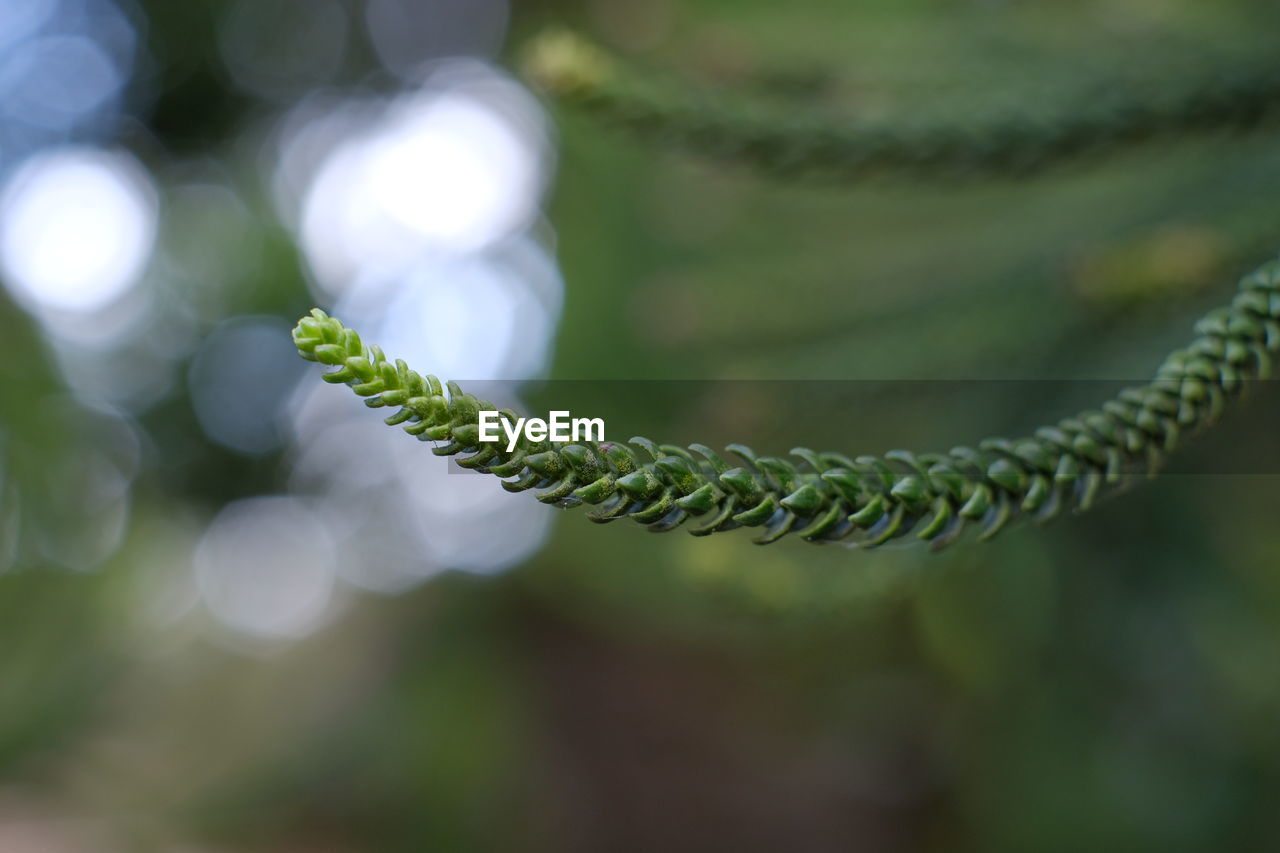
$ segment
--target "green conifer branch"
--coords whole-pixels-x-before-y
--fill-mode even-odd
[[[399,360],[391,362],[378,347],[365,345],[356,333],[318,309],[300,320],[292,335],[302,357],[337,368],[322,377],[328,382],[349,384],[370,408],[397,408],[385,421],[436,445],[432,452],[456,457],[460,466],[497,475],[510,492],[533,490],[538,500],[558,506],[589,505],[587,517],[600,523],[628,517],[660,533],[683,525],[696,536],[748,526],[761,529],[755,541],[766,545],[790,534],[812,542],[844,542],[868,548],[909,537],[942,549],[971,527],[986,540],[1017,519],[1048,520],[1069,510],[1082,511],[1140,477],[1153,476],[1185,438],[1217,420],[1250,381],[1268,378],[1280,343],[1280,259],[1244,277],[1234,301],[1199,320],[1191,344],[1168,355],[1149,384],[1125,390],[1100,406],[1016,440],[994,438],[944,453],[889,452],[878,458],[794,448],[788,458],[759,456],[741,444],[725,448],[733,463],[705,445],[660,445],[643,437],[621,442],[532,442],[522,435],[511,452],[501,443],[480,443],[477,412],[495,407],[431,376],[421,376]]]
[[[543,90],[571,106],[653,142],[713,158],[734,161],[773,175],[855,181],[878,175],[933,177],[967,175],[1025,174],[1083,154],[1117,149],[1159,137],[1206,130],[1247,129],[1280,111],[1280,68],[1272,61],[1214,70],[1155,100],[1137,93],[1063,108],[1053,117],[1036,120],[1020,114],[978,115],[968,122],[903,125],[848,117],[797,116],[751,108],[722,97],[711,97],[689,85],[674,84],[639,74],[598,47],[565,30],[553,30],[533,39],[525,55],[526,72]]]

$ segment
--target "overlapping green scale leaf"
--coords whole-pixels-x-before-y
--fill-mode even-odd
[[[371,408],[399,407],[386,421],[436,445],[433,453],[458,457],[459,465],[502,477],[504,487],[513,492],[532,491],[538,500],[559,506],[589,505],[588,518],[601,523],[628,517],[658,533],[683,526],[697,536],[744,527],[757,529],[756,541],[765,545],[789,535],[816,543],[841,542],[871,548],[896,540],[918,540],[940,550],[971,530],[984,541],[1018,519],[1046,521],[1065,512],[1089,510],[1101,497],[1158,472],[1167,456],[1195,432],[1217,420],[1250,381],[1268,378],[1280,343],[1280,261],[1270,262],[1242,280],[1235,300],[1200,319],[1190,345],[1167,356],[1151,383],[1127,389],[1099,406],[1015,440],[995,438],[942,453],[888,452],[878,458],[794,448],[787,458],[760,456],[745,445],[729,445],[726,458],[708,447],[661,445],[640,436],[625,443],[531,441],[522,434],[513,447],[479,441],[478,412],[496,407],[430,375],[423,377],[399,360],[391,362],[378,347],[364,344],[357,333],[318,309],[300,320],[292,335],[302,357],[338,368],[324,375],[325,381],[348,384]]]

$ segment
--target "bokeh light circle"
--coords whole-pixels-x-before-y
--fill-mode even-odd
[[[442,64],[415,90],[374,109],[346,110],[350,122],[343,132],[320,119],[330,143],[322,157],[308,151],[308,127],[296,128],[282,147],[281,172],[291,176],[300,170],[288,158],[309,155],[312,177],[300,200],[299,238],[321,297],[332,298],[369,279],[395,273],[431,254],[457,254],[483,250],[525,229],[535,218],[550,156],[544,116],[528,93],[501,73],[475,61]]]
[[[329,613],[336,574],[336,559],[331,537],[317,514],[298,498],[267,495],[228,503],[214,519],[195,548],[194,565],[198,589],[207,609],[226,627],[249,638],[269,640],[303,637],[318,628]]]
[[[21,303],[34,310],[93,312],[116,300],[138,281],[151,255],[156,236],[158,205],[155,189],[143,166],[124,152],[72,147],[55,150],[32,157],[11,176],[0,196],[0,266],[6,284]]]

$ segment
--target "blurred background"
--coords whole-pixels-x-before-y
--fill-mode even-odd
[[[1275,393],[1266,387],[1183,462],[1184,471],[1086,515],[941,554],[751,544],[749,535],[654,536],[624,522],[604,528],[449,468],[294,355],[288,328],[317,304],[419,369],[520,397],[534,411],[581,399],[574,413],[606,414],[611,438],[747,443],[775,455],[798,443],[858,452],[941,448],[1060,417],[1122,380],[1142,380],[1194,319],[1280,246],[1280,133],[1175,138],[1030,178],[837,188],[766,181],[737,168],[652,149],[547,103],[513,72],[522,43],[549,23],[571,25],[634,60],[753,95],[782,109],[940,117],[1087,102],[1119,87],[1153,96],[1217,67],[1276,57],[1280,7],[1272,0],[877,0],[873,2],[724,0],[0,0],[0,851],[781,850],[1276,849],[1280,844],[1280,571]],[[938,399],[899,392],[924,379],[946,381]]]

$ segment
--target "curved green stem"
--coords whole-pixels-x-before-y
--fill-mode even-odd
[[[540,501],[560,506],[589,505],[588,518],[601,523],[628,517],[659,533],[683,525],[696,536],[748,526],[761,529],[756,541],[765,545],[790,533],[811,542],[842,542],[870,547],[909,537],[942,549],[972,527],[986,540],[1017,519],[1049,520],[1067,510],[1081,511],[1140,476],[1151,476],[1186,436],[1215,421],[1249,381],[1267,378],[1280,344],[1280,261],[1272,261],[1243,279],[1233,302],[1206,315],[1196,324],[1194,341],[1167,357],[1150,383],[1126,390],[1100,406],[1016,440],[994,439],[942,453],[892,451],[879,458],[795,448],[788,458],[758,456],[744,445],[729,445],[730,463],[709,447],[660,445],[642,437],[620,442],[532,442],[522,436],[510,452],[501,443],[480,443],[478,413],[493,406],[431,376],[422,377],[402,361],[390,362],[378,347],[364,345],[357,334],[318,309],[300,320],[292,335],[302,357],[338,368],[322,377],[328,382],[348,384],[372,408],[398,408],[385,422],[436,444],[434,454],[457,456],[459,465],[497,475],[509,491],[533,490]]]
[[[1063,110],[1051,119],[1031,120],[1020,114],[980,116],[966,123],[904,126],[860,121],[855,115],[844,119],[767,114],[697,94],[690,86],[668,85],[636,75],[595,46],[566,31],[552,31],[533,40],[524,62],[529,74],[545,91],[586,112],[652,141],[715,158],[739,162],[768,173],[854,181],[882,174],[929,177],[968,175],[1025,174],[1083,154],[1116,149],[1161,136],[1225,128],[1247,128],[1280,111],[1280,69],[1272,62],[1218,70],[1155,102],[1139,95]]]

